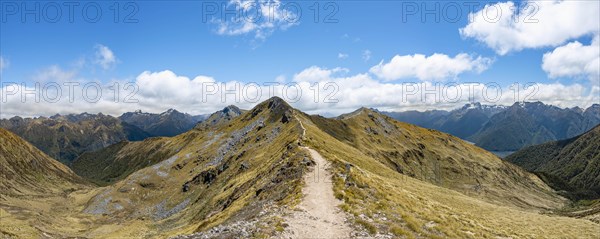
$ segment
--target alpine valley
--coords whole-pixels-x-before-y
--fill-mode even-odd
[[[474,143],[478,146],[491,151],[516,151],[526,146],[540,144],[545,142],[570,138],[581,134],[600,124],[600,104],[594,104],[584,110],[578,107],[570,108],[561,108],[539,102],[520,102],[510,106],[484,105],[480,103],[470,103],[461,108],[450,111],[437,110],[429,111],[381,112],[397,120],[448,133]]]
[[[0,121],[0,167],[1,171],[0,234],[5,238],[600,238],[599,169],[599,143],[600,104],[586,109],[563,109],[538,103],[520,103],[507,107],[473,104],[451,111],[406,112],[393,113],[364,108],[333,118],[307,114],[291,106],[281,98],[273,97],[248,110],[230,106],[210,115],[194,116],[173,110],[158,114],[134,112],[117,117],[100,114],[83,114],[23,119],[18,117]],[[516,150],[525,148],[504,160],[486,150]]]

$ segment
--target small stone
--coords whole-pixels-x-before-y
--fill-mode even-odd
[[[190,187],[189,182],[186,182],[182,187],[182,192],[186,192],[189,191]]]

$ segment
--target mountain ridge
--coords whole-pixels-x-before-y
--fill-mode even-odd
[[[517,102],[510,106],[484,105],[478,102],[467,104],[451,111],[430,111],[420,112],[416,111],[396,112],[382,112],[387,115],[401,121],[418,125],[422,127],[439,130],[459,137],[466,140],[473,142],[479,146],[492,151],[515,151],[525,146],[560,139],[565,139],[582,133],[600,123],[600,104],[594,104],[584,110],[580,108],[562,108],[537,102]]]
[[[96,150],[124,140],[137,141],[152,136],[136,126],[129,124],[109,115],[81,113],[82,114],[56,115],[50,117],[26,118],[16,117],[6,120],[0,120],[0,127],[4,128],[18,135],[52,157],[67,165],[68,165],[83,152]]]
[[[302,191],[316,162],[326,161],[331,176],[332,194],[340,203],[339,207],[352,231],[351,237],[447,237],[451,238],[480,237],[540,237],[546,235],[593,238],[599,236],[599,225],[587,220],[550,214],[569,203],[536,176],[452,135],[396,121],[371,109],[362,108],[347,116],[336,119],[303,113],[279,98],[271,98],[236,117],[212,127],[197,128],[173,137],[157,137],[116,147],[99,158],[109,157],[113,160],[101,166],[91,164],[85,169],[94,170],[102,177],[111,172],[103,167],[133,164],[140,167],[102,187],[73,192],[67,197],[76,202],[71,210],[45,211],[33,217],[55,217],[38,231],[57,237],[162,238],[180,235],[176,238],[231,237],[283,237],[299,225],[286,216],[298,211],[307,199]],[[323,156],[315,161],[308,148]],[[14,216],[10,222],[21,223],[22,219]],[[15,231],[0,224],[0,230]],[[30,228],[36,221],[25,222]],[[50,225],[69,225],[67,228]],[[91,159],[86,163],[94,163],[96,159]]]
[[[79,188],[86,187],[87,183],[81,178],[71,171],[69,168],[48,156],[10,131],[0,128],[0,160],[0,180],[0,188],[2,192],[1,198],[22,195],[30,195],[59,194],[69,190],[76,190],[73,188]]]
[[[547,182],[558,190],[562,190],[567,191],[572,198],[597,199],[600,195],[600,163],[600,124],[579,136],[563,140],[548,142],[543,144],[530,146],[508,156],[506,160],[516,164],[528,170],[542,175]]]
[[[125,113],[118,117],[123,121],[136,126],[155,136],[174,136],[185,132],[193,128],[197,123],[206,119],[207,115],[199,115],[193,116],[189,114],[180,112],[174,109],[169,109],[166,111],[158,114],[150,113],[146,113],[139,111]]]

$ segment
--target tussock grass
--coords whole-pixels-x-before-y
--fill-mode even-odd
[[[339,131],[332,135],[322,131],[310,117],[302,116],[301,120],[307,129],[306,144],[318,151],[327,159],[332,161],[333,178],[335,195],[343,200],[341,208],[355,218],[357,223],[364,226],[365,217],[370,218],[369,227],[377,229],[377,233],[393,235],[406,238],[426,237],[431,238],[491,238],[502,237],[525,238],[597,238],[600,234],[600,225],[585,220],[542,214],[538,206],[545,204],[527,204],[537,200],[548,205],[560,206],[564,200],[550,190],[536,177],[508,166],[499,160],[494,162],[491,156],[480,157],[485,151],[443,134],[396,122],[400,132],[414,141],[407,141],[402,145],[389,137],[382,141],[361,146],[361,139],[356,130],[345,136]],[[419,162],[415,157],[403,167],[404,173],[400,173],[394,164],[378,153],[386,150],[382,145],[400,144],[396,147],[403,147],[424,140],[430,142],[443,142],[444,138],[450,142],[450,146],[444,146],[425,154],[423,160],[437,157],[432,153],[443,154],[437,150],[448,150],[447,154],[453,155],[453,164],[461,163],[460,160],[482,160],[482,165],[473,167],[488,171],[489,176],[481,178],[491,180],[507,172],[513,172],[508,177],[518,180],[531,180],[537,189],[530,190],[526,186],[514,181],[515,185],[489,185],[488,193],[483,195],[464,190],[457,186],[465,182],[459,177],[448,183],[438,183],[433,179],[425,177],[428,173],[406,176],[411,173],[408,163]],[[349,120],[345,121],[348,127],[361,129],[371,126],[375,128],[366,118],[356,114],[352,119],[357,121],[356,126]],[[346,165],[352,165],[349,173]],[[373,142],[372,138],[364,141]]]
[[[11,223],[0,225],[0,231],[14,234],[17,228],[38,238],[43,231],[57,237],[126,238],[160,238],[206,230],[217,225],[256,218],[265,206],[291,208],[302,200],[302,176],[306,167],[302,161],[308,154],[298,146],[306,145],[316,150],[331,162],[334,195],[344,202],[339,207],[348,213],[357,227],[368,231],[371,235],[384,234],[407,238],[600,238],[600,225],[587,220],[542,213],[557,209],[566,202],[535,176],[501,160],[485,151],[446,134],[392,121],[366,109],[336,120],[304,115],[280,101],[267,101],[231,121],[221,123],[216,128],[196,129],[173,138],[161,138],[140,142],[137,147],[124,146],[111,160],[129,166],[142,168],[134,172],[119,171],[114,183],[106,187],[70,192],[50,198],[9,198],[0,204],[2,217]],[[284,227],[279,218],[266,217],[269,227],[259,227],[253,236],[260,239],[272,236]],[[80,213],[86,209],[104,207],[100,214]],[[300,124],[292,115],[297,115],[306,129],[306,135],[302,135]],[[181,210],[171,211],[189,200]],[[139,183],[150,184],[155,187],[141,187]],[[472,190],[475,183],[481,190]],[[441,171],[446,178],[438,177]]]

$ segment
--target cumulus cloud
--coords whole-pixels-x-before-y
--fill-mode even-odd
[[[99,44],[95,46],[96,53],[95,51],[95,55],[94,62],[100,66],[104,69],[107,70],[111,68],[117,63],[117,59],[115,55],[111,49],[104,45]]]
[[[600,36],[596,35],[590,45],[584,45],[577,41],[571,42],[565,45],[558,47],[552,51],[544,54],[543,57],[542,69],[547,73],[550,78],[563,77],[586,77],[594,83],[598,84],[600,77]]]
[[[50,82],[58,82],[62,83],[65,82],[74,81],[77,74],[77,72],[73,70],[66,70],[57,65],[52,65],[54,66],[47,67],[39,71],[33,75],[32,80],[35,82],[45,83]]]
[[[343,59],[341,60],[346,59],[350,56],[348,54],[344,53],[338,53],[338,59]]]
[[[600,86],[597,85],[587,86],[580,84],[565,85],[560,83],[553,83],[547,84],[537,83],[531,90],[527,89],[521,89],[519,93],[521,96],[528,95],[532,96],[527,97],[527,101],[539,101],[561,107],[570,107],[579,106],[584,108],[600,102]]]
[[[303,82],[301,81],[310,82],[314,82],[321,81],[324,79],[330,79],[335,75],[339,73],[345,73],[349,71],[348,69],[339,67],[331,69],[322,68],[317,66],[311,66],[294,75],[293,79],[296,82]]]
[[[2,84],[2,98],[3,108],[1,117],[48,115],[86,112],[93,113],[100,112],[117,116],[123,113],[140,109],[146,112],[162,112],[170,108],[193,114],[211,113],[231,104],[247,109],[273,96],[279,96],[291,103],[295,107],[306,112],[331,116],[350,112],[360,107],[370,107],[386,110],[403,111],[407,110],[452,109],[459,107],[470,101],[477,101],[487,104],[496,104],[509,105],[521,101],[539,101],[564,107],[587,107],[600,100],[600,86],[589,87],[579,84],[564,85],[560,83],[536,84],[532,87],[519,87],[517,94],[508,86],[489,83],[468,83],[423,81],[396,83],[379,81],[367,73],[350,74],[349,70],[344,68],[326,68],[312,66],[295,73],[292,81],[287,83],[278,77],[271,82],[259,83],[245,83],[233,81],[219,81],[209,76],[200,75],[193,77],[184,76],[168,70],[155,72],[145,71],[133,79],[122,79],[103,83],[81,78],[75,74],[59,73],[56,67],[54,75],[66,77],[59,83],[62,94],[58,101],[52,101],[57,97],[55,81],[43,82],[38,86],[27,84],[25,89],[20,89],[20,82],[16,85]],[[77,82],[72,93],[64,83]],[[23,92],[38,92],[38,101],[32,93],[23,96]],[[115,85],[120,90],[117,97],[114,93]]]
[[[49,116],[58,113],[63,114],[70,113],[93,112],[101,112],[116,113],[118,109],[125,106],[117,103],[111,104],[111,100],[108,95],[109,89],[107,84],[103,90],[104,94],[95,92],[96,88],[100,84],[78,78],[76,72],[65,70],[57,66],[52,66],[41,70],[31,77],[31,81],[21,82],[17,82],[9,80],[3,80],[0,92],[3,107],[0,117],[4,118],[11,117],[16,115],[25,117],[44,116]],[[95,99],[100,96],[106,98],[97,100]],[[87,90],[83,90],[85,85]]]
[[[421,54],[409,55],[397,55],[392,58],[390,62],[384,63],[382,60],[378,65],[371,67],[370,72],[382,79],[390,81],[395,80],[409,78],[416,78],[422,80],[443,80],[449,78],[456,77],[460,74],[466,72],[473,72],[480,73],[488,68],[493,63],[492,59],[479,56],[475,57],[464,53],[459,54],[454,57],[450,57],[447,55],[437,53],[430,56],[426,56]]]
[[[142,72],[134,79],[117,79],[105,82],[82,78],[75,72],[65,71],[57,67],[49,67],[33,77],[33,81],[25,82],[13,82],[3,81],[2,88],[2,111],[0,116],[4,118],[16,115],[29,117],[34,116],[48,116],[56,114],[80,113],[84,112],[93,113],[103,113],[117,116],[125,112],[129,112],[140,109],[146,112],[162,112],[170,108],[175,108],[182,111],[192,113],[204,113],[213,112],[225,106],[227,103],[220,103],[220,96],[207,97],[208,102],[203,102],[202,91],[203,83],[214,83],[215,79],[202,75],[191,78],[177,75],[171,71],[149,72]]]
[[[365,73],[348,75],[348,71],[341,70],[337,68],[330,69],[312,66],[295,75],[294,81],[302,87],[302,92],[307,93],[297,102],[292,105],[298,108],[313,113],[336,115],[349,112],[361,107],[371,107],[386,110],[396,111],[442,109],[449,110],[454,109],[472,101],[481,102],[485,104],[510,105],[523,101],[538,101],[563,107],[570,107],[579,106],[584,108],[600,101],[600,86],[589,87],[579,84],[566,85],[559,83],[544,84],[540,83],[521,83],[518,87],[488,82],[475,83],[439,82],[424,81],[395,83],[378,81]],[[315,99],[314,88],[319,88],[319,97]],[[335,98],[335,102],[328,101]]]
[[[598,32],[600,19],[600,2],[596,1],[525,1],[518,7],[511,1],[487,5],[480,11],[469,14],[469,23],[458,31],[464,37],[473,38],[485,44],[501,55],[528,48],[535,48],[553,46],[557,46],[569,40]]]
[[[231,0],[221,11],[237,9],[237,13],[227,19],[214,17],[212,18],[212,22],[218,26],[216,32],[217,34],[222,35],[236,36],[250,34],[254,35],[254,39],[264,40],[276,30],[285,30],[295,25],[299,24],[299,20],[300,16],[294,11],[295,6],[286,5],[279,0]]]

